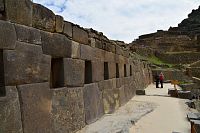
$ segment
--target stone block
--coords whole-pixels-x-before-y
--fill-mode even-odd
[[[72,52],[71,50],[72,54],[71,52],[71,58],[78,58],[79,60],[80,56],[80,44],[78,42],[72,41]]]
[[[121,88],[122,85],[124,85],[124,79],[122,78],[116,78],[116,88]]]
[[[102,93],[99,89],[97,84],[88,84],[90,85],[85,85],[84,88],[84,98],[85,112],[86,120],[86,124],[92,124],[90,123],[94,122],[101,117],[104,113],[103,103],[102,98]]]
[[[40,30],[34,28],[21,25],[17,24],[15,24],[15,27],[17,36],[17,40],[21,42],[31,43],[34,44],[41,45],[42,41],[41,43],[41,37]]]
[[[55,15],[52,11],[45,7],[39,4],[35,4],[34,2],[33,7],[33,14],[32,23],[33,27],[44,30],[52,32],[56,31],[55,30]]]
[[[110,52],[115,53],[115,48],[116,50],[115,46],[116,45],[114,45],[109,42],[107,43],[106,44],[106,49],[105,47],[106,51]]]
[[[121,55],[123,55],[123,49],[118,45],[116,45],[116,51],[115,49],[116,53],[116,54]]]
[[[101,49],[95,48],[93,48],[94,52],[94,60],[97,61],[104,61],[104,55],[105,51]]]
[[[17,86],[17,87],[19,91],[21,108],[23,128],[24,133],[48,133],[52,132],[51,113],[51,108],[52,104],[51,97],[52,99],[52,94],[49,88],[49,84],[47,83],[38,83],[36,84],[30,84]]]
[[[103,90],[103,98],[104,112],[106,114],[113,113],[114,112],[116,107],[116,103],[113,90],[112,89],[110,90]]]
[[[110,62],[108,63],[109,73],[109,79],[115,78],[116,76],[116,63]]]
[[[4,0],[0,0],[0,12],[3,12],[5,8],[4,4]]]
[[[145,95],[145,90],[136,90],[136,95]]]
[[[105,90],[109,89],[107,90],[113,89],[113,80],[106,80],[98,82],[98,86],[101,91]]]
[[[73,26],[73,37],[72,37],[74,41],[76,41],[82,44],[86,44],[87,45],[89,40],[87,31],[84,30],[84,29],[77,26]]]
[[[107,62],[114,62],[115,60],[115,54],[114,54],[111,52],[109,52],[105,51],[104,56],[104,61]]]
[[[83,86],[84,84],[84,78],[85,66],[85,62],[83,60],[73,59],[68,58],[64,58],[64,82],[65,86],[76,86],[74,87],[79,86]]]
[[[93,72],[92,79],[93,77],[92,82],[94,82],[103,81],[104,79],[104,63],[100,61],[92,61],[92,74]]]
[[[78,130],[79,130],[85,126],[85,116],[84,105],[83,92],[83,88],[80,87],[76,88],[69,88],[63,87],[65,88],[54,89],[52,90],[53,94],[52,101],[52,112],[51,110],[52,115],[53,127],[54,128],[53,131],[55,133],[70,133],[75,132]]]
[[[126,102],[126,98],[124,90],[124,86],[123,86],[119,88],[119,96],[120,106],[124,105]]]
[[[94,58],[94,52],[93,48],[87,45],[84,45],[80,44],[80,51],[81,59],[86,60],[93,60]]]
[[[101,49],[103,48],[102,42],[100,40],[96,39],[95,40],[95,47]]]
[[[4,58],[4,66],[5,80],[5,84],[8,85],[14,85],[27,84],[32,83],[45,82],[49,81],[50,77],[51,59],[51,57],[47,55],[43,55],[41,46],[29,44],[21,42],[16,42],[16,49],[14,50],[4,50],[3,54]]]
[[[65,36],[57,33],[41,32],[42,41],[42,45],[43,53],[49,55],[50,55],[54,58],[63,57],[71,57],[72,51],[72,41],[70,40]]]
[[[118,65],[119,67],[119,77],[122,78],[124,77],[124,64],[119,63]]]
[[[0,30],[1,28],[0,33],[1,38],[0,41],[0,49],[15,49],[16,44],[15,43],[16,39],[17,39],[14,25],[8,22],[2,21],[0,19]]]
[[[56,17],[55,21],[56,27],[55,25],[56,29],[55,27],[56,32],[61,33],[63,32],[64,22],[64,20],[62,16],[56,15],[55,19]]]
[[[29,26],[33,25],[32,24],[32,2],[29,0],[5,0],[5,5],[6,19],[14,23],[17,23]]]
[[[23,133],[22,125],[21,120],[21,115],[19,99],[17,88],[14,86],[6,86],[6,97],[0,97],[0,116],[0,132],[3,133]]]
[[[64,24],[63,34],[64,34],[69,37],[72,38],[72,23],[65,21]]]

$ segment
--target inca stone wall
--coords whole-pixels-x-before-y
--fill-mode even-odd
[[[56,15],[48,9],[38,4],[34,4],[29,0],[0,0],[0,74],[0,96],[0,133],[69,133],[74,132],[95,121],[107,113],[111,113],[123,105],[135,95],[136,89],[143,89],[152,82],[152,73],[148,64],[129,57],[129,52],[120,47],[115,41],[111,41],[101,33],[91,29],[86,29],[74,24],[63,20],[63,17]]]

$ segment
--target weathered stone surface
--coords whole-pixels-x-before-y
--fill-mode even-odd
[[[122,78],[116,78],[116,88],[120,88],[124,83],[124,79]]]
[[[54,130],[52,131],[55,133],[70,133],[75,132],[78,130],[79,130],[85,126],[85,119],[83,93],[83,88],[61,88],[52,90],[53,91],[52,106],[52,112],[51,110],[52,115],[53,125]]]
[[[104,61],[104,55],[105,51],[101,49],[95,48],[93,48],[94,52],[94,60],[97,61]]]
[[[4,50],[4,64],[5,80],[5,84],[8,85],[17,85],[24,84],[41,82],[45,82],[49,81],[50,77],[51,60],[50,56],[44,55],[42,54],[42,50],[41,46],[29,44],[21,42],[16,42],[16,49],[14,50]]]
[[[115,60],[115,54],[114,54],[111,52],[109,52],[105,51],[104,56],[104,61],[107,62],[114,62]]]
[[[122,78],[124,77],[124,64],[119,63],[118,66],[119,64],[119,77]]]
[[[6,89],[6,97],[0,97],[0,116],[0,132],[3,133],[12,133],[10,132],[17,133],[23,133],[22,125],[21,120],[21,116],[20,107],[19,98],[17,90],[18,89],[14,86],[7,86]]]
[[[123,50],[120,46],[116,45],[116,54],[121,55],[123,55]]]
[[[119,98],[120,106],[124,105],[126,102],[126,98],[124,90],[124,86],[123,86],[119,88]]]
[[[5,7],[4,4],[4,0],[0,0],[0,12],[3,12]]]
[[[94,52],[93,48],[87,45],[84,45],[80,44],[80,49],[81,59],[86,60],[93,60],[94,58]]]
[[[15,42],[17,38],[16,35],[15,29],[13,25],[14,24],[12,24],[8,22],[2,21],[0,19],[0,30],[1,28],[0,33],[1,38],[0,41],[0,49],[14,49],[16,45]]]
[[[50,55],[54,58],[61,57],[71,57],[72,49],[72,41],[70,40],[65,36],[60,34],[54,33],[45,32],[41,32],[42,40],[42,45],[43,53],[49,55]]]
[[[84,84],[84,76],[85,66],[85,62],[83,60],[73,59],[68,58],[64,58],[64,80],[65,86],[83,86]]]
[[[82,44],[88,44],[88,33],[83,29],[77,26],[73,26],[73,40],[74,40]]]
[[[92,81],[94,82],[103,81],[104,79],[104,63],[100,61],[92,61],[92,74],[93,72],[92,79],[93,77]]]
[[[64,20],[62,16],[56,15],[56,22],[55,20],[56,26],[56,32],[61,33],[63,32],[64,22]]]
[[[95,40],[95,47],[101,49],[103,48],[102,42],[100,40],[96,39]]]
[[[86,123],[89,124],[95,121],[99,118],[104,114],[103,105],[102,97],[102,93],[99,89],[97,84],[88,84],[90,85],[85,85],[84,88],[84,100],[86,119]]]
[[[106,80],[98,82],[98,86],[101,91],[109,89],[112,89],[114,84],[113,85],[113,80],[109,79],[111,80]]]
[[[33,27],[44,30],[52,32],[56,31],[55,30],[55,14],[50,10],[43,6],[39,4],[35,4],[34,2],[33,7],[33,18],[32,23]]]
[[[33,25],[32,24],[32,2],[29,0],[5,0],[5,5],[6,19],[12,22],[21,24],[29,26]]]
[[[78,58],[79,60],[80,56],[80,44],[78,42],[72,41],[72,49],[71,58]]]
[[[112,89],[110,90],[103,90],[103,97],[104,111],[105,114],[112,113],[114,112],[116,107],[116,103],[114,95],[114,91]]]
[[[110,62],[108,63],[109,71],[109,79],[115,78],[116,76],[116,63]]]
[[[51,113],[51,105],[52,105],[51,101],[52,95],[49,88],[49,84],[47,83],[39,83],[35,84],[21,85],[17,87],[19,90],[20,96],[21,102],[20,100],[22,115],[23,129],[24,133],[50,133],[52,132]]]
[[[64,34],[69,37],[72,38],[72,23],[65,21],[64,24],[63,34]]]
[[[21,25],[17,24],[15,24],[15,27],[17,36],[17,40],[22,42],[33,43],[31,44],[36,44],[40,45],[41,43],[41,37],[40,30],[34,28]]]

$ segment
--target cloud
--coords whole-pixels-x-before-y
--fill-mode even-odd
[[[200,0],[138,0],[97,0],[99,1],[91,0],[34,0],[34,2],[43,4],[52,10],[57,14],[62,15],[66,20],[80,25],[87,28],[92,28],[96,30],[101,31],[107,36],[112,39],[122,40],[126,42],[131,42],[140,35],[155,32],[160,29],[167,30],[171,26],[175,26],[183,20],[193,9],[197,9],[200,4]]]

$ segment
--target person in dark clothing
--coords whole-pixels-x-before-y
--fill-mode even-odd
[[[159,79],[159,75],[157,73],[155,76],[156,86],[156,88],[159,88],[159,81],[160,83]]]
[[[160,84],[161,84],[161,88],[163,88],[163,84],[164,76],[162,72],[161,72],[159,76]]]

